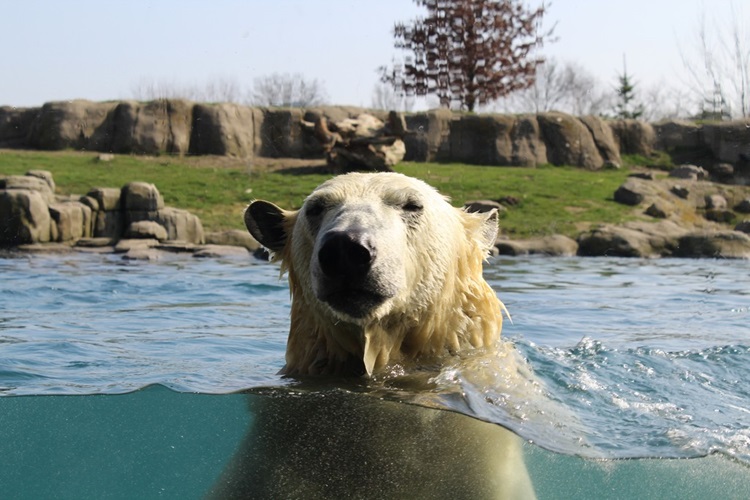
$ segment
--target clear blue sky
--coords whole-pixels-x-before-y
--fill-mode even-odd
[[[145,79],[182,85],[201,85],[213,79],[227,78],[249,87],[255,77],[277,72],[295,72],[323,81],[331,103],[369,106],[377,76],[375,69],[396,56],[391,31],[395,21],[412,19],[421,11],[411,0],[247,0],[241,1],[147,0],[0,0],[0,46],[4,47],[0,72],[0,105],[35,106],[47,101],[80,98],[99,100],[130,98],[137,83]],[[643,85],[679,79],[682,71],[679,47],[692,45],[701,11],[726,19],[731,0],[702,1],[696,0],[555,0],[546,15],[547,24],[556,23],[557,42],[544,48],[543,54],[577,62],[602,81],[614,83],[625,53],[629,72]],[[734,5],[749,14],[748,0],[734,0]]]

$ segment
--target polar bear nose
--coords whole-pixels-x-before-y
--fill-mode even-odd
[[[361,231],[332,231],[325,235],[318,254],[318,258],[321,270],[328,278],[344,278],[355,282],[364,278],[370,269],[376,253],[375,248],[371,243],[369,237]]]

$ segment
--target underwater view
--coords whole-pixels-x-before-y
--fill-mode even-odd
[[[503,337],[517,348],[523,377],[510,384],[504,357],[481,351],[464,354],[422,377],[396,367],[371,379],[322,384],[281,377],[290,310],[289,290],[276,265],[252,258],[198,259],[176,255],[158,262],[125,262],[117,256],[84,254],[45,255],[8,253],[0,257],[0,404],[3,425],[0,429],[0,498],[201,498],[212,487],[253,422],[253,408],[264,401],[291,401],[304,397],[321,405],[345,396],[421,412],[447,411],[508,429],[521,438],[529,474],[538,498],[705,498],[744,498],[750,489],[750,290],[750,261],[726,260],[579,258],[493,258],[485,267],[485,276],[513,318],[504,322]]]

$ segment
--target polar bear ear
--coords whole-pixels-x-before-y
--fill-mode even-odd
[[[483,246],[483,248],[489,250],[495,245],[499,230],[498,224],[499,218],[499,214],[497,209],[493,208],[492,210],[480,214],[484,219],[481,227],[480,240]]]
[[[251,235],[262,245],[273,252],[280,252],[284,247],[287,240],[287,236],[284,222],[289,213],[272,203],[262,200],[255,200],[247,208],[244,214],[244,221],[247,228]]]

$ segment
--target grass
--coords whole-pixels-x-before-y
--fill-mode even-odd
[[[50,170],[53,174],[59,194],[85,194],[91,187],[120,187],[130,181],[143,181],[153,183],[159,188],[167,205],[189,210],[199,216],[208,231],[243,227],[242,210],[252,198],[266,199],[286,208],[297,208],[311,190],[330,176],[322,173],[292,173],[281,170],[255,169],[248,161],[206,157],[195,158],[162,156],[146,157],[119,155],[109,162],[98,162],[96,153],[2,150],[0,154],[0,175],[22,174],[32,169]],[[627,175],[627,169],[592,172],[572,167],[543,166],[532,168],[472,166],[461,164],[405,163],[396,167],[397,171],[425,180],[450,197],[457,206],[474,199],[498,199],[510,196],[519,200],[518,205],[511,207],[501,222],[502,232],[515,237],[525,237],[558,233],[573,236],[594,223],[618,223],[631,218],[630,209],[613,201],[613,193]]]

